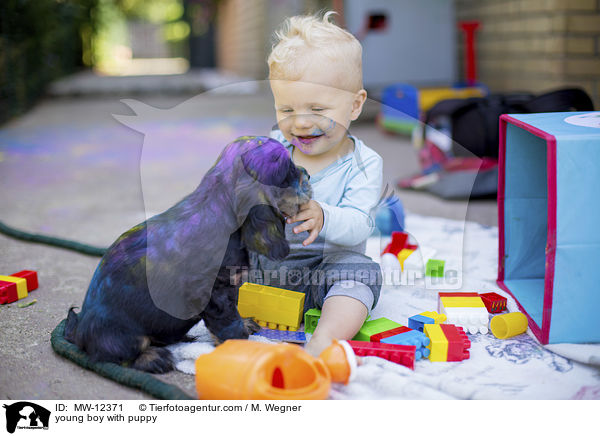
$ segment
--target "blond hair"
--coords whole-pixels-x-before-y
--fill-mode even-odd
[[[306,71],[307,67],[315,57],[323,56],[325,61],[329,61],[335,64],[344,76],[338,86],[354,92],[362,89],[362,48],[360,43],[352,34],[329,21],[329,17],[337,12],[328,11],[320,18],[320,14],[289,17],[274,34],[275,41],[267,61],[269,68],[269,80],[299,80]]]

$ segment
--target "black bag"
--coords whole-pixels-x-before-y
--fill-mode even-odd
[[[413,143],[417,150],[422,173],[398,181],[398,187],[404,189],[408,188],[428,191],[443,198],[458,199],[495,196],[497,191],[498,169],[497,161],[499,146],[499,116],[505,113],[532,113],[578,111],[594,111],[593,103],[586,92],[577,88],[558,90],[537,96],[527,93],[494,94],[483,98],[453,99],[440,101],[426,113],[423,126],[413,132]],[[435,136],[431,131],[442,133]]]
[[[455,157],[467,157],[473,154],[479,157],[498,158],[499,128],[499,118],[502,113],[528,113],[582,111],[594,111],[593,102],[584,90],[577,88],[568,88],[554,91],[537,96],[527,93],[492,94],[488,96],[463,99],[451,99],[440,101],[427,112],[424,121],[427,126],[439,127],[440,122],[449,123],[449,129],[453,143],[452,152]]]

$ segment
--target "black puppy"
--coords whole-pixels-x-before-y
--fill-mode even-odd
[[[147,220],[123,234],[109,248],[94,273],[81,310],[78,314],[71,307],[67,319],[64,337],[87,353],[92,360],[127,364],[140,370],[157,373],[167,372],[173,368],[171,353],[163,346],[184,340],[189,329],[202,319],[217,341],[238,338],[245,339],[260,328],[253,321],[241,319],[237,310],[238,285],[230,272],[248,265],[248,249],[276,260],[286,258],[290,248],[285,238],[285,216],[293,216],[312,195],[306,171],[294,165],[287,150],[278,142],[266,137],[242,137],[226,147],[195,191],[166,211]]]

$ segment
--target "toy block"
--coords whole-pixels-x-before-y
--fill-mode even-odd
[[[430,318],[434,319],[434,323],[436,324],[440,324],[445,322],[447,318],[445,314],[443,314],[433,311],[425,311],[427,312],[422,312],[420,315]]]
[[[393,254],[397,256],[400,252],[406,246],[408,238],[408,234],[403,232],[395,231],[392,234],[392,238],[391,242],[387,245],[381,254],[389,253]]]
[[[421,315],[414,315],[408,319],[409,323],[409,328],[420,331],[421,331],[422,333],[424,324],[434,324],[435,322],[433,318],[431,318]]]
[[[311,308],[305,313],[304,318],[304,332],[312,334],[316,328],[321,315],[321,311],[315,308]]]
[[[474,292],[439,292],[438,294],[438,298],[447,297],[478,297],[479,295],[478,293]]]
[[[304,293],[292,291],[274,287],[246,282],[239,288],[238,305],[238,310],[241,317],[252,317],[260,326],[275,329],[297,331],[301,323],[305,297]]]
[[[14,302],[18,300],[17,287],[15,282],[0,281],[0,304],[9,304]]]
[[[448,342],[444,333],[441,328],[441,324],[426,324],[424,327],[424,332],[430,340],[430,344],[426,347],[430,350],[429,359],[431,361],[447,361],[448,351]]]
[[[498,313],[507,310],[507,298],[504,297],[494,292],[480,294],[480,296],[487,309],[489,313]]]
[[[409,331],[382,339],[381,343],[404,345],[414,345],[416,348],[415,355],[415,359],[419,360],[423,357],[427,357],[430,352],[426,347],[430,344],[430,339],[424,334],[416,330],[409,330]]]
[[[438,292],[438,307],[437,311],[440,313],[443,313],[442,308],[443,307],[442,303],[442,299],[456,298],[460,298],[479,297],[479,294],[475,292]]]
[[[17,292],[18,299],[22,299],[28,296],[27,283],[27,279],[23,278],[11,276],[0,275],[0,280],[7,282],[12,282],[16,284]]]
[[[486,308],[466,307],[444,307],[443,311],[447,316],[447,323],[462,327],[470,333],[473,334],[479,333],[484,334],[488,334],[489,315]]]
[[[306,337],[304,332],[296,331],[286,331],[282,330],[270,329],[263,328],[253,336],[261,336],[275,341],[284,342],[300,343],[301,344],[306,342]]]
[[[449,324],[441,324],[440,326],[448,342],[447,361],[461,361],[469,358],[470,354],[468,350],[472,344],[462,328]]]
[[[379,318],[374,320],[366,321],[358,332],[353,339],[357,341],[370,341],[371,336],[397,327],[401,327],[402,325],[386,318]]]
[[[404,269],[404,263],[409,256],[413,253],[414,253],[414,250],[403,248],[399,253],[397,256],[402,272]]]
[[[16,277],[25,278],[27,283],[27,288],[28,292],[35,290],[39,287],[37,274],[36,271],[28,270],[23,270],[11,275],[11,276]]]
[[[424,312],[420,314],[413,316],[409,318],[409,328],[423,332],[423,328],[424,324],[438,324],[443,323],[446,319],[446,315],[442,314],[438,314],[437,312],[430,311],[428,312]]]
[[[484,308],[485,306],[481,298],[479,297],[441,297],[440,300],[444,307],[477,307]]]
[[[445,261],[436,259],[428,259],[426,265],[426,276],[433,277],[444,277],[444,269]]]
[[[381,342],[382,339],[399,334],[412,330],[408,327],[402,326],[395,328],[370,336],[370,342]]]
[[[400,345],[351,340],[347,341],[357,356],[376,356],[404,366],[414,371],[414,364],[416,347],[408,345]]]

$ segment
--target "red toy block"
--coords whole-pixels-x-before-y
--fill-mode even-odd
[[[9,304],[13,302],[18,300],[17,288],[16,283],[12,282],[0,281],[0,304]]]
[[[392,239],[390,243],[386,247],[381,254],[391,253],[397,256],[400,252],[406,246],[408,238],[408,234],[403,232],[394,231],[392,234]]]
[[[37,289],[39,285],[36,271],[27,270],[23,270],[21,271],[10,275],[16,277],[25,278],[27,283],[27,289],[29,293],[33,290]]]
[[[496,313],[501,312],[507,309],[507,299],[504,297],[494,292],[488,292],[490,293],[478,294],[481,298],[489,313]]]
[[[449,324],[439,324],[448,342],[448,349],[446,361],[461,361],[469,358],[470,354],[468,350],[472,344],[462,328]]]
[[[375,342],[357,341],[347,341],[357,356],[376,356],[404,366],[414,371],[414,366],[416,346],[412,346],[380,343]]]
[[[481,296],[478,293],[474,292],[439,292],[438,294],[438,298],[447,297],[477,297]]]
[[[410,331],[411,329],[407,327],[403,326],[401,326],[396,328],[372,335],[370,338],[370,342],[381,342],[382,339],[399,334]]]

